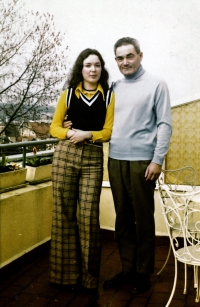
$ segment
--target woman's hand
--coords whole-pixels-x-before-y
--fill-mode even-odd
[[[85,131],[77,129],[71,129],[73,130],[69,130],[73,132],[73,135],[69,137],[70,141],[75,144],[77,143],[84,142],[86,140],[88,140],[92,138],[92,135],[90,131]]]
[[[67,139],[69,139],[73,136],[75,132],[72,130],[68,130],[67,134],[66,135]]]

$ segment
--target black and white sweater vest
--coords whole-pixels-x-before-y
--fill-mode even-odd
[[[98,91],[94,96],[89,99],[81,93],[79,99],[75,94],[75,88],[69,88],[67,97],[66,101],[67,111],[66,116],[67,114],[67,121],[72,121],[72,128],[78,129],[86,131],[98,131],[102,130],[105,120],[106,113],[106,109],[110,102],[112,90],[110,88],[106,94],[106,98],[104,101],[103,98],[102,93]]]

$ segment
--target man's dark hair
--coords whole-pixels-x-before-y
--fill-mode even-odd
[[[125,45],[129,45],[129,44],[133,45],[133,46],[135,49],[138,55],[141,51],[140,50],[140,46],[139,42],[135,39],[130,37],[124,37],[120,39],[115,43],[114,48],[114,52],[116,55],[116,49],[121,46]]]
[[[98,82],[100,83],[104,91],[107,91],[109,87],[108,81],[109,77],[108,71],[105,68],[105,63],[100,53],[95,49],[93,49],[87,48],[80,53],[75,62],[69,77],[64,87],[68,86],[69,87],[76,87],[82,80],[83,82],[82,68],[83,70],[83,61],[90,55],[97,55],[101,63],[101,67],[102,69],[100,78]]]

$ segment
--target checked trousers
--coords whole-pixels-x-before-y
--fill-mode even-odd
[[[50,256],[50,281],[59,284],[75,284],[80,283],[87,288],[94,288],[98,287],[99,280],[101,253],[101,240],[99,218],[99,207],[100,197],[103,175],[103,150],[101,146],[96,146],[91,144],[77,145],[73,144],[66,140],[59,142],[55,150],[52,168],[52,178],[54,202],[52,224],[52,232]]]

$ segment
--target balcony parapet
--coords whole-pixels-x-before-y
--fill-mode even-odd
[[[1,194],[0,211],[0,230],[1,234],[0,239],[0,269],[15,260],[44,243],[50,240],[51,233],[52,213],[53,200],[52,193],[52,182],[48,181],[35,185],[27,185],[24,187]]]

